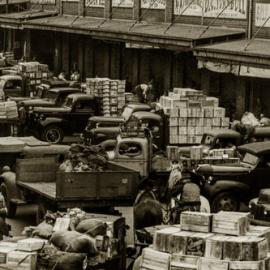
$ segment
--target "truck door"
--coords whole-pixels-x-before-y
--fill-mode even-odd
[[[89,117],[94,116],[95,110],[95,104],[94,100],[77,100],[72,110],[70,120],[71,121],[70,125],[72,129],[73,133],[82,133],[85,128],[87,124]]]
[[[125,140],[121,142],[117,145],[115,150],[116,152],[114,162],[120,165],[139,172],[141,176],[146,176],[148,175],[147,168],[148,170],[147,157],[147,147],[142,143],[138,141],[134,140],[130,139],[132,140]]]
[[[22,81],[22,80],[15,79],[13,80],[7,80],[4,87],[5,96],[8,97],[14,97],[23,96]]]

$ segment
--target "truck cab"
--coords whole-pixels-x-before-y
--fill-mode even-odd
[[[37,136],[43,140],[52,143],[61,143],[65,135],[72,135],[75,133],[81,133],[85,127],[89,117],[100,114],[100,105],[98,100],[88,95],[81,93],[75,93],[67,96],[67,97],[64,103],[61,107],[34,107],[34,108],[29,117],[30,121],[28,129],[34,133]]]
[[[14,97],[25,96],[26,94],[25,83],[21,75],[4,75],[0,77],[0,89],[5,93],[5,97],[7,98],[10,97]]]
[[[52,145],[46,142],[41,141],[35,138],[30,136],[31,137],[0,137],[0,163],[1,171],[4,166],[9,166],[12,171],[5,172],[1,172],[0,179],[1,192],[5,198],[7,205],[8,211],[8,215],[11,217],[15,215],[16,211],[16,206],[19,204],[24,204],[24,198],[17,185],[16,180],[16,164],[18,159],[29,160],[39,158],[54,158],[55,162],[61,161],[68,153],[70,147],[66,145]],[[36,169],[39,171],[39,168]]]

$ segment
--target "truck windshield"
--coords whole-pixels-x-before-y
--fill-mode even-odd
[[[57,97],[57,94],[54,92],[52,92],[48,91],[46,95],[46,99],[49,101],[55,101]]]
[[[67,98],[65,102],[64,101],[64,106],[67,107],[71,108],[73,103],[73,99],[71,98]]]
[[[214,136],[210,135],[204,135],[202,139],[202,145],[211,146],[212,145],[214,140]]]
[[[258,162],[259,158],[258,157],[254,155],[249,153],[245,153],[242,159],[242,162],[255,166]]]
[[[122,116],[125,120],[126,122],[130,117],[131,115],[133,110],[131,109],[133,108],[127,107],[126,107],[122,113]]]

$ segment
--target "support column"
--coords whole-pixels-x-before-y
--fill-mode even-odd
[[[25,29],[24,32],[24,40],[23,51],[23,55],[25,59],[26,60],[30,60],[31,52],[31,34],[30,29]],[[8,50],[10,49],[8,45]],[[9,36],[11,36],[10,33]]]
[[[104,14],[104,18],[109,19],[111,19],[112,13],[112,0],[106,0],[105,3]]]
[[[173,69],[172,74],[173,72],[172,85],[174,87],[183,87],[184,77],[184,59],[182,54],[180,53],[175,53],[173,56]]]
[[[133,18],[134,20],[138,20],[140,18],[141,12],[141,0],[134,0],[133,14]]]
[[[55,75],[59,74],[61,71],[61,46],[62,48],[61,44],[61,40],[59,36],[57,35],[59,34],[55,34],[55,40],[54,57],[54,69]]]
[[[78,15],[81,16],[85,16],[85,0],[79,0],[78,9]]]
[[[210,74],[209,70],[205,69],[201,69],[201,91],[202,89],[205,95],[209,95],[210,93]]]
[[[237,88],[235,100],[236,110],[236,119],[241,119],[242,116],[245,111],[246,105],[246,83],[245,79],[239,78],[237,78],[237,81],[236,86],[237,84],[236,90]],[[252,104],[253,100],[250,100],[250,104]],[[253,92],[253,89],[251,89],[251,92]]]
[[[166,0],[166,4],[165,17],[165,22],[167,23],[171,23],[173,20],[174,4],[174,0]]]
[[[95,76],[94,71],[94,57],[93,40],[87,37],[85,40],[85,59],[84,64],[85,76],[88,77],[93,77]]]
[[[84,47],[84,43],[83,41],[84,37],[80,37],[78,47],[79,45],[78,56],[78,68],[81,75],[81,79],[84,79],[85,75],[84,68],[84,60],[85,56]]]
[[[110,75],[112,79],[119,79],[120,77],[120,52],[121,48],[120,45],[116,44],[115,45],[111,45],[111,49],[110,51],[111,55],[110,60],[111,58],[110,69]]]
[[[66,72],[65,73],[69,74],[70,70],[69,63],[70,65],[70,60],[69,49],[70,47],[69,34],[65,34],[64,32],[62,39],[62,71]]]

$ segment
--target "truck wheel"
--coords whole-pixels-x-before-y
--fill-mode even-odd
[[[240,203],[236,196],[230,192],[223,192],[215,196],[211,204],[211,208],[212,212],[217,212],[222,210],[225,211],[238,211],[240,206]]]
[[[62,128],[59,127],[55,125],[51,125],[47,127],[46,127],[42,133],[41,138],[41,139],[50,143],[57,144],[62,142],[64,136],[64,132],[63,132]]]
[[[36,214],[36,224],[39,225],[44,219],[44,217],[47,211],[47,207],[45,203],[41,202],[39,202]]]
[[[17,206],[15,203],[10,201],[10,199],[11,199],[7,189],[6,184],[2,183],[1,186],[1,190],[2,194],[4,197],[7,209],[7,216],[10,218],[14,218],[16,214]]]

